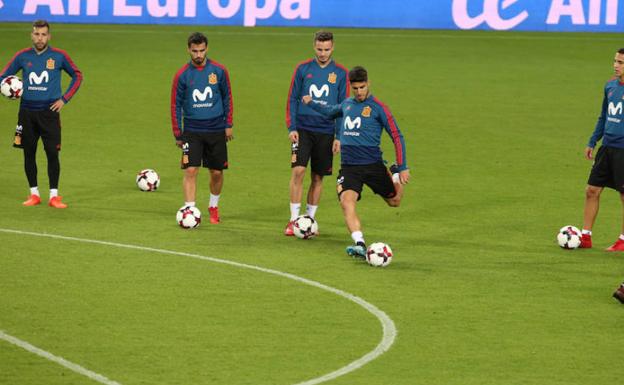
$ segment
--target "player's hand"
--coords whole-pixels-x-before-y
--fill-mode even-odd
[[[308,95],[304,95],[302,98],[302,102],[307,105],[308,104],[312,101],[312,100],[311,96]]]
[[[332,150],[334,154],[336,154],[340,152],[340,141],[336,139],[333,142]]]
[[[231,128],[226,128],[225,131],[226,142],[230,141],[234,139],[233,136],[233,129]]]
[[[593,148],[591,147],[586,147],[584,152],[586,160],[592,160],[593,158]]]
[[[61,99],[60,99],[56,101],[50,106],[50,110],[54,111],[55,112],[59,112],[61,109],[65,104],[65,102]]]
[[[184,141],[182,140],[176,140],[176,142],[175,142],[177,147],[182,148],[182,147],[184,143]]]
[[[297,143],[299,139],[299,136],[297,131],[292,131],[290,132],[289,133],[289,138],[292,144],[293,143]]]
[[[405,169],[407,170],[400,171],[399,174],[399,182],[403,185],[407,184],[409,182],[410,174],[409,169]]]

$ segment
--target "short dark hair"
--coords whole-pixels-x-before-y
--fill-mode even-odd
[[[190,48],[191,44],[199,45],[203,43],[207,44],[208,46],[208,41],[207,37],[203,34],[199,32],[193,32],[188,38],[188,47]]]
[[[364,67],[360,66],[356,66],[351,69],[348,74],[350,83],[359,82],[367,82],[368,80],[368,76],[367,71]]]
[[[314,41],[321,41],[319,42],[329,41],[333,42],[333,33],[331,32],[321,30],[321,31],[316,32],[314,37]]]
[[[50,26],[48,22],[45,20],[41,19],[33,22],[32,26],[34,27],[32,28],[42,28],[46,27],[48,30],[48,31],[50,30]]]
[[[619,54],[624,54],[624,48],[620,48],[617,52]]]

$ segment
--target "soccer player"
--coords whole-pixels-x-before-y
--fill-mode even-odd
[[[620,48],[615,55],[613,66],[615,77],[608,81],[605,86],[601,112],[594,131],[584,152],[586,159],[594,161],[588,180],[585,197],[584,218],[580,248],[592,248],[592,230],[599,208],[599,200],[604,187],[612,188],[619,192],[621,201],[624,207],[624,115],[623,111],[624,97],[624,48]],[[624,251],[624,218],[623,221],[621,234],[614,244],[609,247],[606,251]],[[602,144],[594,157],[594,149],[597,143],[602,138]]]
[[[201,33],[196,32],[190,35],[187,42],[188,51],[191,60],[174,75],[171,93],[171,122],[176,145],[182,149],[181,167],[184,171],[183,186],[185,206],[195,206],[197,177],[200,165],[210,170],[210,195],[209,206],[210,222],[217,225],[220,221],[218,204],[223,185],[223,170],[228,168],[227,142],[233,140],[233,104],[229,74],[225,66],[207,57],[208,47],[208,38]]]
[[[41,203],[40,193],[38,188],[36,154],[39,138],[41,138],[46,155],[50,191],[49,198],[49,206],[61,209],[68,207],[58,194],[60,170],[59,152],[61,148],[61,134],[60,111],[77,92],[84,76],[66,52],[50,46],[50,25],[44,20],[36,20],[32,26],[31,38],[33,46],[17,52],[0,74],[0,82],[9,75],[14,75],[21,70],[24,84],[24,90],[20,105],[14,146],[23,149],[25,173],[30,187],[30,196],[22,205],[27,206],[35,206]],[[61,93],[62,70],[71,77],[71,81],[65,93]]]
[[[298,64],[294,72],[289,90],[286,111],[286,123],[291,144],[291,177],[289,185],[290,201],[290,219],[284,231],[285,236],[293,236],[293,221],[299,216],[303,191],[303,182],[309,160],[311,164],[311,182],[307,196],[306,214],[314,218],[319,204],[322,188],[323,176],[332,174],[333,153],[339,152],[340,144],[335,138],[338,123],[334,120],[321,115],[301,102],[302,95],[311,95],[328,104],[339,104],[349,95],[349,85],[347,77],[347,69],[333,60],[332,55],[334,48],[333,33],[324,31],[315,33],[313,44],[315,57]]]
[[[353,96],[338,105],[327,105],[306,95],[302,99],[303,103],[328,117],[342,117],[342,122],[338,137],[341,148],[341,167],[337,180],[337,192],[347,227],[355,244],[347,247],[347,253],[352,256],[364,258],[366,254],[366,245],[359,218],[356,212],[356,203],[361,197],[363,185],[369,186],[375,194],[380,195],[390,207],[399,207],[403,195],[404,185],[408,183],[410,175],[406,162],[404,138],[388,107],[370,93],[367,70],[359,66],[350,70],[348,75]],[[394,144],[396,159],[396,163],[391,166],[389,171],[384,164],[380,144],[382,129],[389,134]]]

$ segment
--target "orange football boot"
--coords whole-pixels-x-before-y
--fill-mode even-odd
[[[61,201],[63,197],[59,196],[55,196],[57,197],[54,197],[49,200],[49,206],[52,207],[60,209],[63,209],[68,207],[67,204],[66,204]]]
[[[41,203],[41,199],[39,195],[32,194],[27,200],[22,203],[24,207],[25,206],[35,206],[40,204]]]

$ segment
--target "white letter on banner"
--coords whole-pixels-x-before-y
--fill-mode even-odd
[[[474,17],[468,16],[468,0],[453,0],[452,9],[453,20],[458,27],[462,29],[472,29],[485,22],[493,29],[500,30],[506,30],[514,28],[525,20],[529,15],[526,10],[509,19],[503,19],[500,15],[500,9],[505,9],[517,2],[519,0],[503,0],[499,7],[500,0],[483,0],[483,13]]]
[[[599,25],[600,23],[601,4],[602,0],[590,0],[589,5],[589,7],[588,24],[593,25]]]
[[[552,2],[546,22],[548,24],[559,24],[561,16],[570,16],[573,24],[577,25],[581,25],[585,24],[585,19],[583,7],[582,0],[569,0],[570,4],[567,5],[563,3],[567,0],[553,0]]]
[[[227,7],[221,7],[220,0],[207,0],[208,8],[211,14],[218,18],[229,18],[235,15],[239,11],[241,3],[241,0],[229,0]]]
[[[609,25],[617,25],[618,7],[618,0],[607,0],[606,13],[606,24]]]
[[[258,0],[245,0],[244,21],[244,26],[255,26],[257,19],[266,19],[270,17],[275,13],[277,6],[277,0],[264,0],[264,7],[259,8],[257,5]]]
[[[147,0],[147,10],[150,15],[154,17],[165,17],[163,16],[178,17],[178,0],[165,0],[165,5],[161,6],[160,4],[160,0]]]
[[[63,4],[61,0],[26,0],[23,11],[23,14],[36,14],[38,6],[48,6],[50,9],[50,14],[55,15],[64,15],[64,9]]]
[[[126,0],[114,0],[113,7],[113,16],[142,16],[142,8],[140,5],[134,6],[130,6],[126,4]]]
[[[195,17],[196,15],[196,0],[185,0],[184,11],[184,17]]]
[[[282,0],[280,7],[280,14],[286,19],[295,19],[298,17],[302,19],[310,19],[310,0]],[[292,7],[297,4],[298,4],[297,8]]]
[[[87,9],[86,14],[89,16],[95,16],[99,15],[99,0],[87,0]],[[80,4],[82,0],[69,0],[68,7],[68,15],[76,16],[80,15]]]

